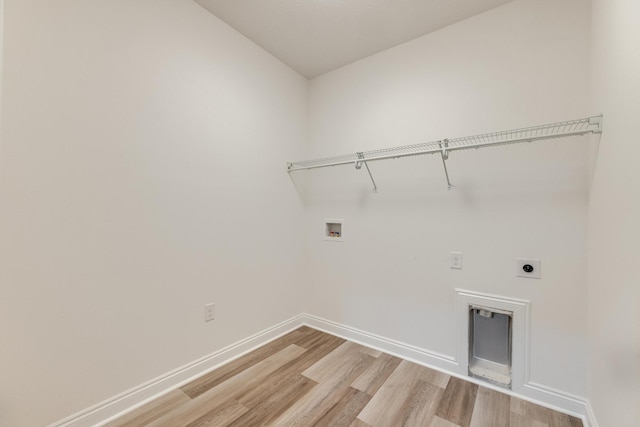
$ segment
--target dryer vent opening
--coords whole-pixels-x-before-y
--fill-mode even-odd
[[[512,380],[512,328],[513,312],[492,308],[477,306],[469,306],[469,358],[468,375],[475,377],[505,388],[511,388]]]

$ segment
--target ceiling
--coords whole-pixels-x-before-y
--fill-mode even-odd
[[[470,17],[506,3],[512,0],[195,0],[200,5],[307,78],[311,78]]]

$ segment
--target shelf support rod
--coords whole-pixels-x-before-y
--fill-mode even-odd
[[[448,148],[449,144],[449,140],[445,139],[439,143],[440,149],[441,149],[440,153],[442,158],[443,165],[446,178],[448,187],[448,190],[451,190],[452,186],[449,176],[447,168],[446,161],[448,159],[449,153]]]
[[[364,164],[366,168],[373,185],[374,189],[374,193],[377,193],[377,186],[371,173],[367,163],[364,159],[364,153],[362,152],[356,152],[357,156],[359,160],[355,162],[355,168],[359,170],[362,166],[362,164]]]

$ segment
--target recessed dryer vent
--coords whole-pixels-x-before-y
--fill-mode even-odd
[[[515,391],[521,390],[527,381],[530,328],[530,301],[460,289],[456,289],[456,308],[458,345],[456,354],[457,368],[460,375],[469,376]]]
[[[511,388],[512,378],[511,370],[512,362],[512,326],[513,312],[480,306],[469,306],[469,375],[492,383],[505,388]]]

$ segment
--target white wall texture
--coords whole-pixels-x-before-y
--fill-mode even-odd
[[[530,381],[590,399],[602,426],[631,426],[637,419],[637,379],[628,374],[638,367],[638,316],[630,323],[628,311],[636,312],[638,228],[626,227],[638,217],[637,131],[631,126],[638,112],[638,6],[630,0],[593,0],[593,39],[588,0],[520,0],[307,82],[192,2],[175,0],[97,1],[5,0],[0,157],[0,419],[0,425],[41,425],[64,417],[303,311],[449,356],[455,356],[454,287],[532,300]],[[372,195],[366,172],[347,167],[296,173],[294,186],[284,171],[284,161],[323,156],[473,134],[605,113],[605,129],[588,202],[587,147],[581,139],[452,154],[448,165],[455,189],[447,191],[439,158],[431,157],[371,164],[380,192]],[[542,281],[515,278],[515,257],[542,258]],[[345,243],[322,241],[323,218],[345,219]],[[449,251],[464,251],[464,270],[449,270]],[[217,302],[217,321],[203,324],[203,304]],[[589,233],[589,285],[587,293],[587,228]]]
[[[39,426],[62,418],[298,314],[301,295],[298,277],[302,245],[303,204],[284,170],[286,158],[301,157],[306,130],[307,81],[191,1],[6,0],[5,9],[0,196],[0,426]],[[217,302],[216,322],[203,323],[205,302]]]
[[[640,115],[640,48],[640,3],[633,0],[593,0],[592,7],[592,80],[593,108],[603,112],[606,120],[597,158],[589,205],[589,288],[588,297],[589,319],[589,399],[601,427],[615,426],[626,427],[638,426],[640,418],[640,317],[638,307],[640,303],[640,274],[637,269],[640,262],[640,169],[637,164],[640,153],[640,130],[636,124]]]
[[[448,163],[454,190],[447,191],[440,157],[403,159],[370,164],[380,192],[373,195],[367,172],[350,166],[299,172],[308,205],[309,280],[312,285],[306,303],[307,312],[452,357],[456,355],[454,287],[531,300],[531,382],[580,396],[586,396],[586,311],[587,143],[572,141],[506,147],[452,154]],[[321,157],[579,118],[594,114],[589,107],[589,2],[578,0],[521,0],[506,5],[312,80],[310,84],[310,157]],[[542,280],[515,278],[515,261],[519,256],[542,259]],[[345,222],[344,243],[323,242],[321,232],[323,218],[342,218]],[[449,251],[464,252],[463,271],[449,269]]]

